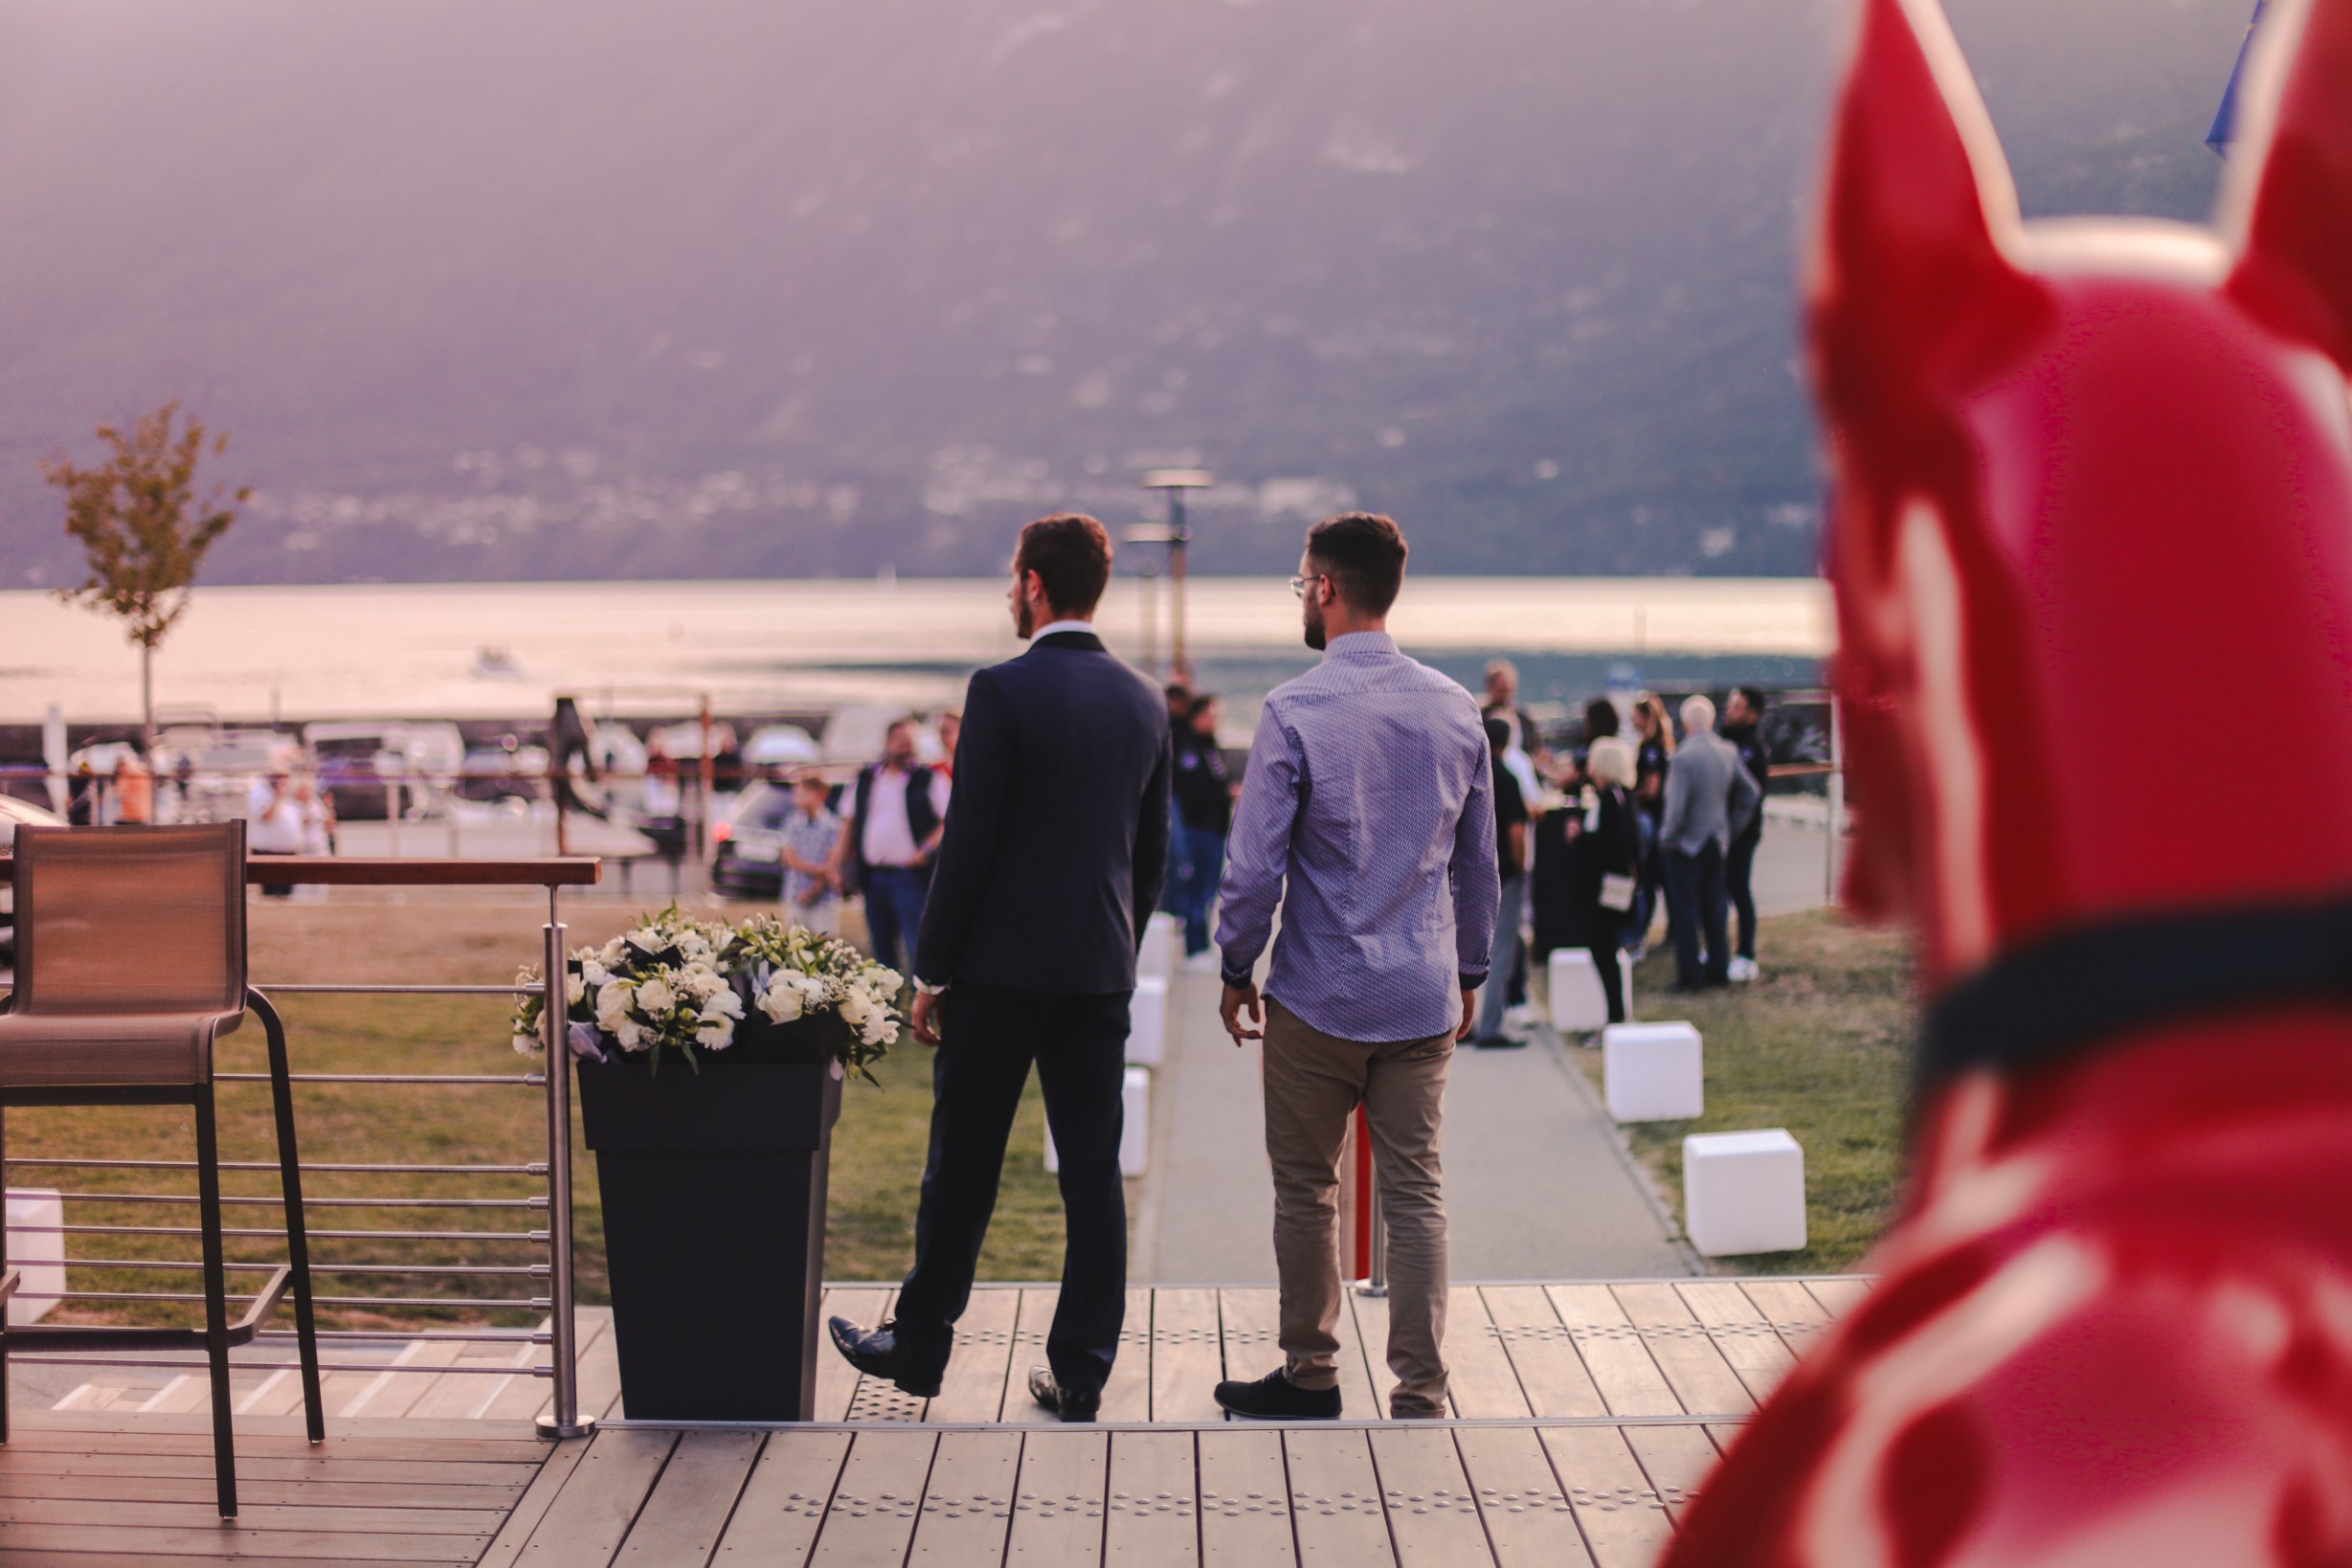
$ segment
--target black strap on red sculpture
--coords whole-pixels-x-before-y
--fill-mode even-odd
[[[2352,1004],[2352,898],[2330,901],[2118,917],[2052,935],[2005,953],[1951,989],[1929,1012],[1924,1021],[1917,1081],[1930,1086],[1968,1070],[2016,1071],[2069,1058],[2117,1035],[2160,1024],[2254,1009],[2302,1004]]]

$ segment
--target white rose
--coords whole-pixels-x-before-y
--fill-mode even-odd
[[[840,997],[838,1010],[844,1021],[854,1027],[862,1025],[871,1011],[871,1005],[862,994],[853,991]]]
[[[605,985],[597,992],[595,1007],[597,1021],[606,1032],[616,1032],[618,1025],[628,1018],[632,1002],[631,989],[626,983],[616,981]]]
[[[804,1004],[801,992],[779,977],[777,981],[762,992],[757,1000],[759,1010],[773,1021],[780,1024],[795,1020],[802,1015]]]
[[[537,1053],[540,1043],[536,1037],[517,1032],[512,1038],[512,1047],[517,1054],[527,1057]]]
[[[721,990],[705,1000],[699,1009],[699,1016],[706,1022],[713,1022],[722,1018],[732,1019],[742,1017],[742,1002],[732,990]]]
[[[582,976],[586,984],[593,988],[600,988],[613,977],[610,971],[592,954],[583,959]]]
[[[649,1039],[648,1031],[632,1019],[624,1018],[610,1029],[622,1050],[638,1051],[644,1049]]]
[[[584,1000],[587,993],[587,984],[584,975],[574,974],[567,977],[566,993],[569,1005],[576,1005]]]
[[[656,976],[640,982],[637,989],[637,1000],[641,1010],[652,1018],[672,1010],[676,1002],[676,996],[667,982]]]
[[[730,1019],[722,1018],[714,1021],[706,1022],[695,1031],[696,1043],[714,1049],[723,1049],[731,1043],[735,1026]]]

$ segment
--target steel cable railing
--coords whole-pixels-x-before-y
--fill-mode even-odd
[[[318,1294],[317,1308],[363,1311],[541,1312],[548,1321],[535,1329],[481,1325],[321,1330],[321,1340],[345,1346],[392,1340],[548,1348],[549,1363],[324,1359],[322,1373],[529,1376],[549,1380],[550,1411],[540,1425],[550,1436],[584,1431],[578,1409],[572,1255],[570,1074],[560,1069],[516,1073],[295,1071],[290,1082],[341,1091],[436,1086],[469,1092],[520,1088],[537,1091],[543,1101],[546,1158],[516,1161],[301,1160],[302,1176],[328,1175],[370,1180],[409,1177],[531,1180],[542,1190],[514,1196],[420,1191],[304,1195],[304,1215],[353,1211],[447,1213],[456,1225],[304,1226],[309,1242],[377,1249],[377,1255],[311,1259],[310,1273],[333,1282],[526,1282],[522,1293]],[[549,898],[541,952],[545,1063],[566,1064],[562,888],[594,883],[598,864],[593,860],[421,862],[269,856],[250,862],[251,883],[396,886],[543,886]],[[195,1193],[107,1191],[101,1185],[56,1190],[74,1221],[9,1225],[11,1237],[193,1240],[199,1226],[136,1222],[138,1209],[195,1204]],[[254,986],[258,997],[512,997],[517,985],[297,984]],[[194,1160],[10,1153],[6,1170],[136,1175],[194,1174]],[[201,1292],[124,1288],[19,1289],[18,1298],[137,1310],[200,1305]],[[195,1260],[115,1256],[66,1256],[65,1267],[81,1276],[200,1270]],[[164,1355],[19,1352],[25,1361],[94,1367],[189,1367],[202,1364]],[[545,1221],[544,1228],[494,1229],[465,1223],[464,1215],[522,1214]],[[287,1238],[283,1225],[224,1226],[225,1240],[267,1243]],[[280,1195],[223,1194],[223,1208],[283,1206]],[[383,1257],[388,1246],[431,1246],[459,1253],[458,1259]],[[222,1160],[222,1173],[277,1174],[275,1160]],[[234,1259],[225,1266],[235,1275],[271,1274],[277,1264]],[[267,1073],[215,1071],[219,1085],[268,1084]],[[296,1370],[298,1362],[239,1360],[241,1370]],[[256,1337],[282,1344],[296,1337],[291,1329],[263,1329]],[[82,1217],[114,1207],[131,1211],[126,1222]],[[528,1261],[496,1261],[504,1247],[528,1249]],[[10,873],[10,857],[0,851],[0,880]],[[300,1032],[288,1031],[289,1049],[300,1052]]]

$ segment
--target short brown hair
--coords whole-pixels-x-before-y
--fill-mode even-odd
[[[1037,571],[1049,605],[1061,614],[1088,614],[1095,608],[1108,583],[1111,568],[1111,544],[1106,527],[1094,518],[1078,512],[1048,515],[1025,525],[1019,537],[1014,561],[1016,572]]]
[[[1306,553],[1327,572],[1339,595],[1357,611],[1374,616],[1385,615],[1400,594],[1409,549],[1396,522],[1381,514],[1350,511],[1328,518],[1309,529]]]

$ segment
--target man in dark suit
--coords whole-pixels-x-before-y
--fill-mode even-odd
[[[911,1032],[935,1046],[933,1116],[916,1223],[915,1258],[890,1322],[871,1332],[839,1317],[829,1325],[836,1345],[855,1366],[921,1398],[937,1394],[995,1203],[1009,1130],[1034,1060],[1059,1160],[1067,1236],[1061,1297],[1046,1343],[1048,1366],[1031,1372],[1031,1394],[1065,1420],[1092,1420],[1116,1353],[1126,1299],[1126,1208],[1119,1163],[1126,1042],[1140,938],[1160,893],[1168,857],[1171,737],[1159,693],[1105,649],[1090,621],[1110,571],[1110,542],[1101,523],[1066,513],[1031,522],[1019,534],[1010,595],[1017,633],[1033,643],[1024,656],[976,673],[970,683],[946,824],[917,945]]]

